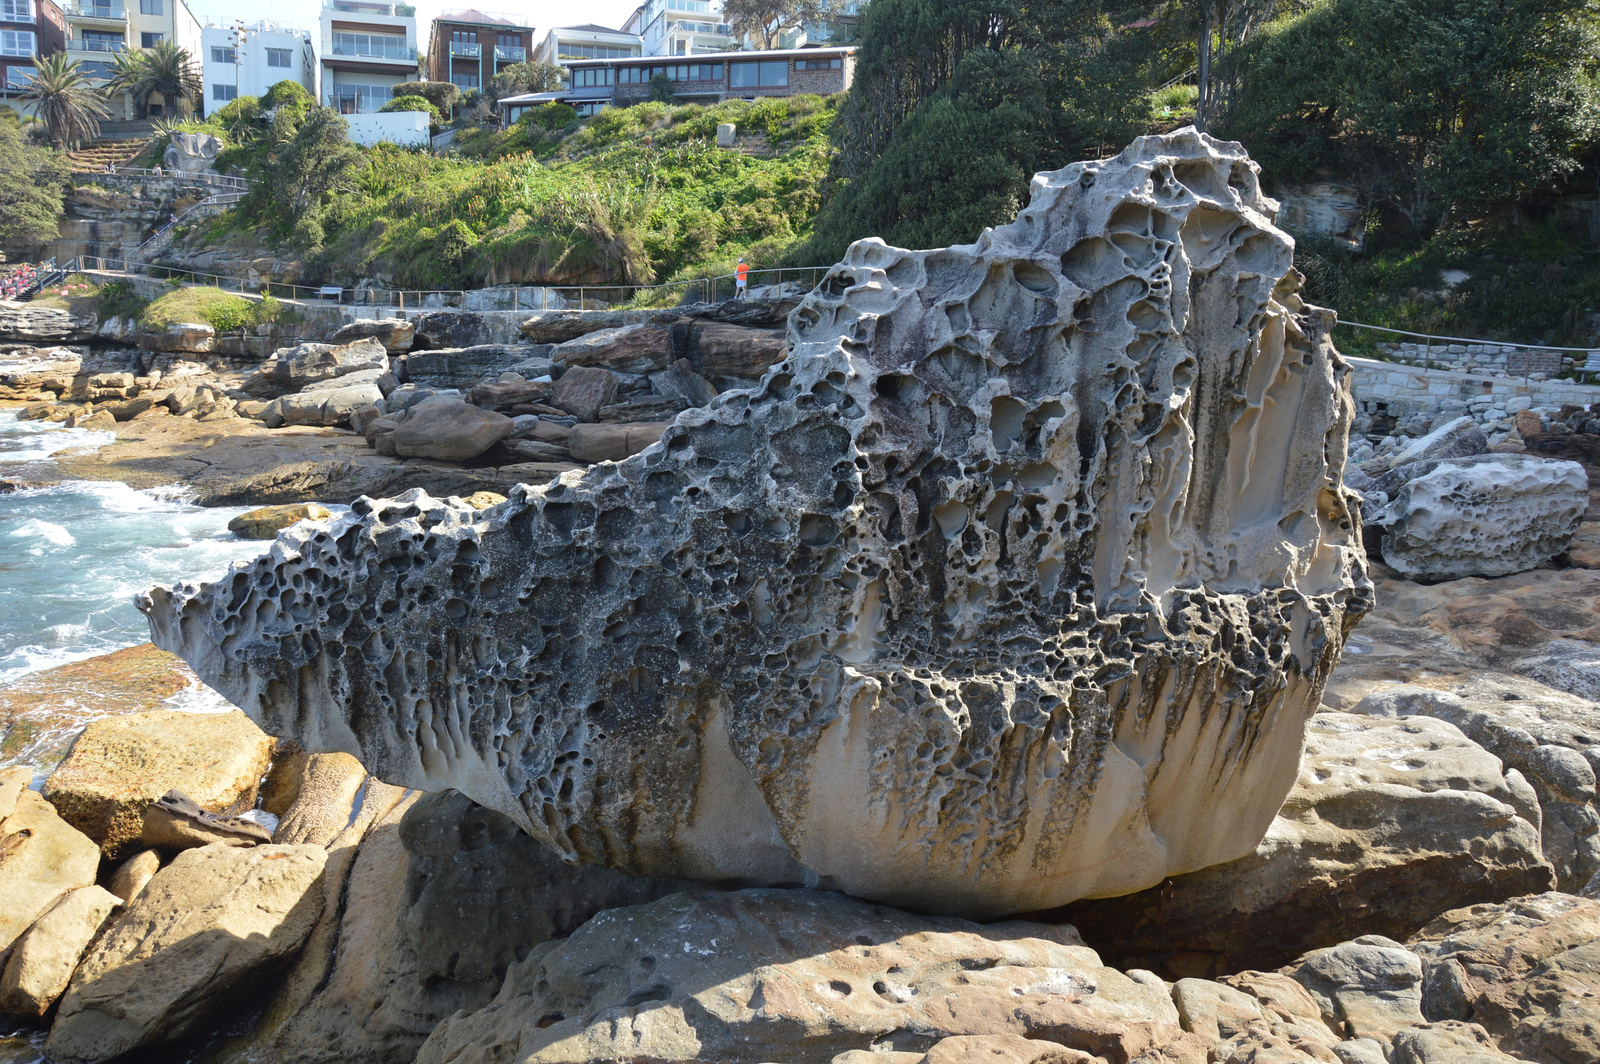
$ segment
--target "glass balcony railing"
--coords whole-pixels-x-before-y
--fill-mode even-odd
[[[127,22],[127,11],[121,4],[75,2],[66,5],[66,14],[71,17]]]
[[[495,57],[497,61],[524,62],[526,57],[526,50],[522,47],[509,47],[495,46]]]
[[[335,12],[386,17],[415,17],[415,6],[407,4],[394,4],[375,2],[368,0],[326,0],[324,7]]]
[[[0,84],[0,91],[11,92],[27,91],[31,83],[31,77],[13,70],[8,70],[4,79]]]
[[[126,42],[114,41],[73,39],[67,42],[67,50],[72,51],[103,52],[122,52],[127,50]]]
[[[414,61],[417,57],[417,50],[413,47],[372,44],[352,44],[336,42],[328,48],[327,54],[344,57],[392,60],[401,61]]]
[[[465,42],[451,41],[450,46],[450,54],[455,57],[461,57],[478,58],[481,53],[481,44],[474,42]]]
[[[678,20],[667,25],[667,30],[670,32],[675,29],[679,32],[732,36],[732,28],[727,24]]]

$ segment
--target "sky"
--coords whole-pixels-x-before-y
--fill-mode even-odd
[[[589,23],[619,28],[642,0],[482,0],[481,4],[468,0],[446,3],[439,0],[412,0],[416,8],[419,36],[425,40],[432,19],[446,12],[475,8],[490,14],[506,14],[534,27],[536,43],[552,27]],[[190,8],[203,24],[207,18],[229,21],[240,18],[251,21],[264,18],[293,23],[312,31],[315,39],[323,0],[188,0]]]

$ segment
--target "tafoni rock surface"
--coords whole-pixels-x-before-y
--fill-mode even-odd
[[[1351,413],[1347,368],[1328,339],[1334,315],[1302,303],[1292,249],[1243,149],[1190,131],[1140,139],[1118,157],[1039,175],[1020,218],[966,246],[917,253],[862,240],[789,318],[789,354],[757,385],[679,414],[658,443],[626,461],[573,472],[484,511],[413,492],[280,537],[267,555],[210,585],[155,589],[141,600],[155,637],[270,731],[314,750],[350,752],[383,781],[431,791],[453,788],[504,814],[568,859],[640,874],[699,880],[813,884],[931,911],[990,917],[1131,891],[1252,852],[1294,781],[1306,724],[1350,629],[1372,603],[1357,526],[1341,477]]]

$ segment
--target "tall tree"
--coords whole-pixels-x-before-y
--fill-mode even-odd
[[[841,0],[724,0],[722,17],[738,35],[749,39],[755,48],[771,50],[778,47],[784,35],[809,23],[818,23],[840,12],[843,6]]]
[[[203,77],[188,51],[171,41],[162,40],[143,52],[143,71],[131,89],[136,103],[147,111],[152,95],[160,95],[169,110],[175,103],[185,112],[196,109],[203,99],[204,88]]]
[[[1333,167],[1361,187],[1369,201],[1391,206],[1424,235],[1450,223],[1460,213],[1518,199],[1555,184],[1580,166],[1573,147],[1600,134],[1596,89],[1600,66],[1600,37],[1595,0],[1329,0],[1299,19],[1279,26],[1237,57],[1243,91],[1224,127],[1272,171],[1287,178]]]
[[[99,120],[110,114],[104,102],[84,75],[76,61],[70,61],[64,53],[57,53],[39,60],[30,82],[20,99],[35,104],[36,114],[49,131],[52,142],[58,147],[75,148],[99,135]]]
[[[268,147],[256,164],[260,178],[251,193],[249,208],[256,217],[292,228],[295,238],[308,249],[317,250],[323,242],[322,210],[330,193],[351,189],[355,172],[364,158],[359,148],[347,140],[348,123],[330,108],[314,107],[302,115],[288,108],[280,108],[274,119]]]
[[[556,91],[564,88],[565,76],[564,69],[555,64],[534,62],[508,64],[493,76],[486,87],[485,94],[497,102],[506,97],[531,93]]]
[[[16,122],[0,122],[0,244],[32,246],[58,236],[62,209],[64,185],[71,171],[64,158],[53,150],[30,143]]]

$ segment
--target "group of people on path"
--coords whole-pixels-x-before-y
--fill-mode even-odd
[[[22,264],[0,279],[0,298],[11,300],[35,287],[39,276],[39,267],[27,264]]]

